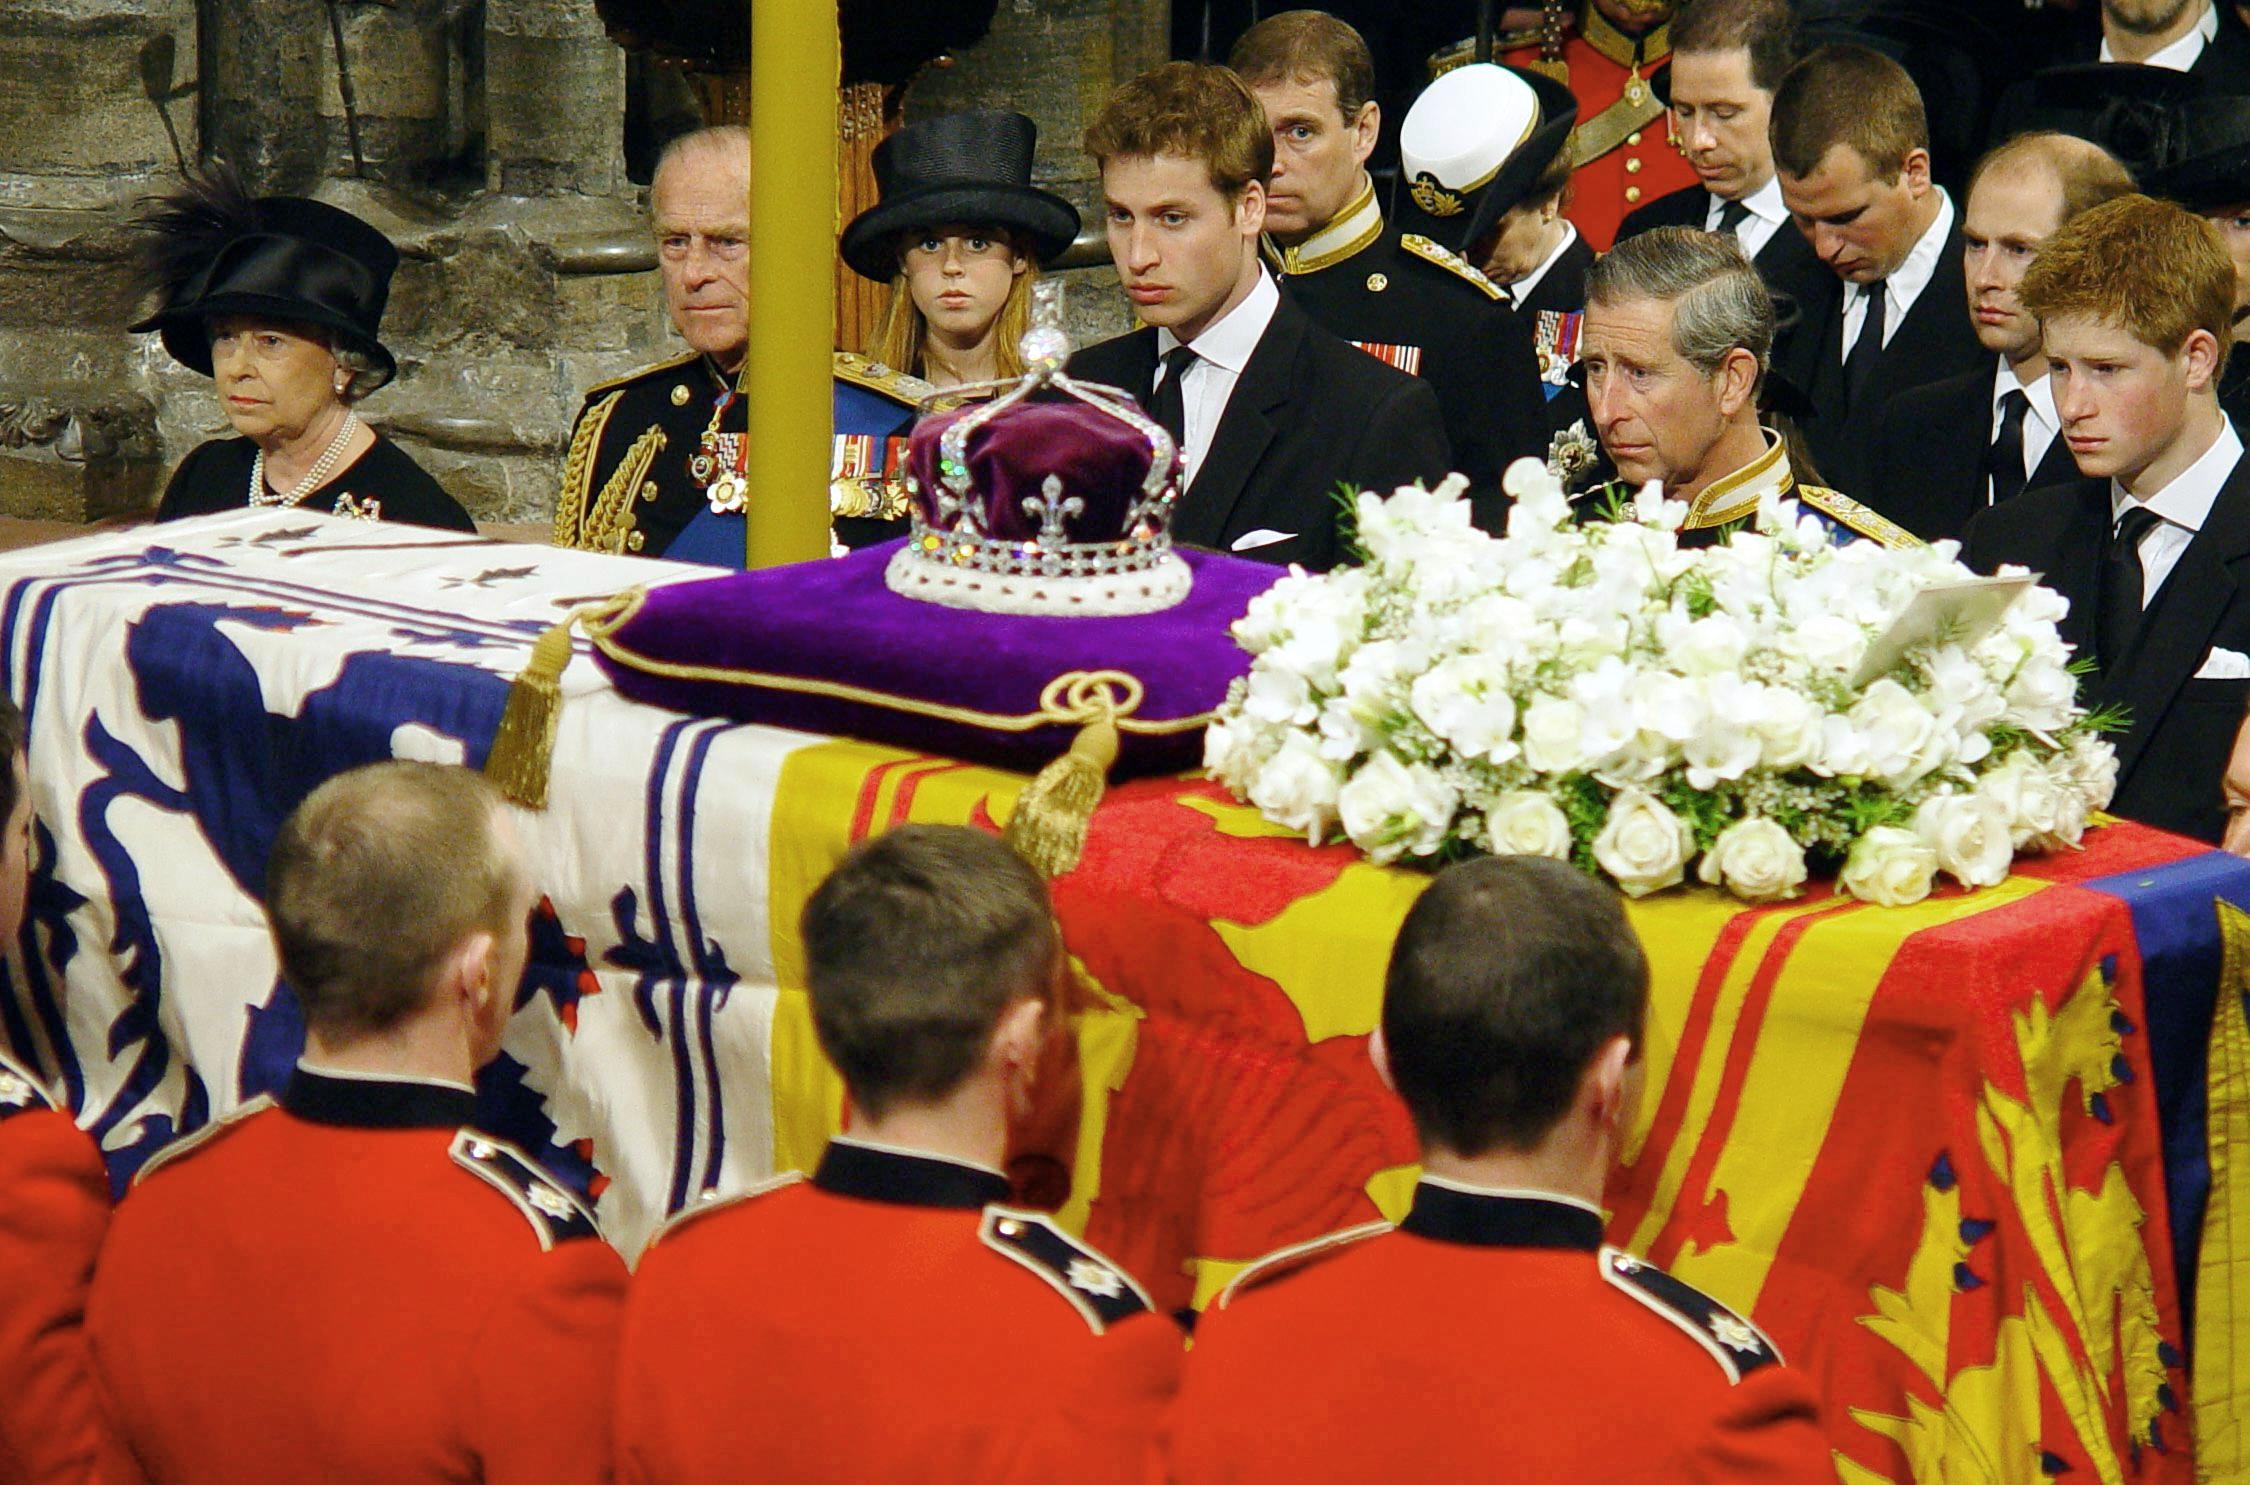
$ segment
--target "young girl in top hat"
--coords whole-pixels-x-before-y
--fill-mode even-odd
[[[1037,127],[1021,113],[993,110],[943,115],[909,125],[877,148],[872,160],[881,199],[845,227],[839,253],[854,272],[894,289],[890,307],[867,356],[840,351],[835,358],[835,453],[830,494],[836,550],[870,545],[903,534],[907,526],[903,471],[904,447],[922,401],[949,388],[1022,375],[1018,342],[1029,327],[1031,290],[1041,264],[1068,247],[1079,229],[1079,214],[1066,200],[1030,185]],[[677,559],[741,566],[745,549],[741,513],[699,512],[665,554]]]
[[[291,197],[250,198],[233,172],[217,166],[148,204],[138,223],[145,235],[143,268],[162,308],[131,329],[157,332],[172,358],[214,380],[223,411],[239,437],[203,443],[180,463],[155,514],[158,521],[252,506],[311,510],[360,519],[386,519],[473,532],[464,509],[395,445],[359,419],[354,405],[394,377],[396,361],[378,337],[397,251],[381,232],[349,213],[317,201]]]

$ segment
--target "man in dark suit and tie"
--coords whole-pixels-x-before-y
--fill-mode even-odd
[[[1966,295],[1958,215],[1948,194],[1932,180],[1927,119],[1917,86],[1899,64],[1868,48],[1836,44],[1813,51],[1784,78],[1774,98],[1771,138],[1783,199],[1816,255],[1842,283],[1842,295],[1817,325],[1803,325],[1782,372],[1809,394],[1816,413],[1804,431],[1825,482],[1849,489],[1866,487],[1866,462],[1884,405],[1909,389],[1987,364],[1984,352],[1961,309]]]
[[[1669,96],[1673,133],[1700,182],[1652,201],[1626,217],[1618,235],[1619,242],[1659,226],[1681,226],[1734,235],[1774,296],[1779,332],[1774,353],[1776,366],[1793,367],[1797,326],[1819,327],[1840,294],[1839,283],[1792,224],[1777,181],[1768,130],[1774,93],[1798,57],[1796,17],[1790,0],[1684,0],[1673,23]]]
[[[2094,60],[2164,67],[2198,76],[2212,92],[2239,96],[2250,94],[2250,34],[2222,0],[2101,0],[2101,43]]]
[[[2231,335],[2235,272],[2214,226],[2178,207],[2131,194],[2084,213],[2046,242],[2017,292],[2026,310],[2040,319],[2064,437],[2083,477],[2029,493],[1981,512],[1968,526],[1963,557],[1981,572],[2020,563],[2070,601],[2061,635],[2100,666],[2085,699],[2128,708],[2130,728],[2118,737],[2117,814],[2216,843],[2227,824],[2222,781],[2250,693],[2250,462],[2216,398]]]
[[[1419,479],[1433,483],[1449,471],[1450,455],[1438,401],[1427,382],[1404,374],[1318,327],[1266,274],[1258,254],[1274,143],[1262,107],[1231,70],[1174,62],[1142,75],[1114,91],[1086,132],[1085,147],[1101,167],[1111,251],[1123,285],[1146,327],[1080,352],[1068,365],[1072,375],[1125,388],[1176,436],[1183,456],[1183,491],[1171,528],[1181,542],[1319,570],[1347,559],[1334,492],[1341,486],[1384,492]]]
[[[2035,133],[2017,137],[1982,160],[1966,192],[1963,231],[1968,309],[1975,335],[1990,354],[1987,365],[1905,392],[1883,409],[1865,495],[1870,505],[1927,540],[1959,536],[1975,512],[2031,489],[2075,478],[2077,470],[2062,439],[2038,322],[2017,301],[2016,289],[2042,243],[2081,212],[2133,191],[2131,175],[2098,145],[2060,133]]]

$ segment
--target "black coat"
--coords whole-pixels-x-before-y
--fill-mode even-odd
[[[1815,414],[1804,423],[1805,436],[1824,483],[1854,493],[1868,488],[1869,468],[1884,407],[1906,391],[1981,367],[1989,372],[1991,355],[1976,338],[1967,307],[1959,208],[1951,231],[1943,243],[1935,271],[1883,349],[1864,396],[1839,417],[1847,402],[1844,374],[1844,324],[1841,290],[1817,323],[1807,323],[1794,342],[1792,363],[1783,372],[1809,395]]]
[[[1420,479],[1433,484],[1451,469],[1439,400],[1426,381],[1402,373],[1322,329],[1285,293],[1232,391],[1207,453],[1173,516],[1173,535],[1183,543],[1226,552],[1242,535],[1261,530],[1291,533],[1291,538],[1246,550],[1245,556],[1322,571],[1345,560],[1334,493],[1340,485],[1383,492]],[[1146,403],[1158,367],[1157,330],[1145,328],[1080,351],[1067,365],[1071,376],[1122,388]]]
[[[1586,275],[1598,256],[1581,234],[1574,235],[1567,249],[1540,280],[1530,295],[1517,298],[1516,307],[1520,316],[1533,317],[1546,310],[1568,314],[1584,308]]]
[[[2226,822],[2221,783],[2250,699],[2250,679],[2196,679],[2196,674],[2215,647],[2250,654],[2250,457],[2231,472],[2207,516],[2145,614],[2130,650],[2101,674],[2088,677],[2081,695],[2091,706],[2122,702],[2131,712],[2131,730],[2116,736],[2120,770],[2113,811],[2121,816],[2207,841],[2219,842]],[[1963,557],[1977,571],[1989,572],[2005,561],[2025,564],[2071,603],[2060,632],[2083,656],[2095,653],[2101,566],[2111,527],[2110,481],[2083,478],[2030,492],[1978,514],[1969,524]]]
[[[370,513],[374,518],[471,533],[475,524],[458,502],[396,445],[378,433],[374,444],[295,508],[333,514],[343,505],[345,514]],[[246,436],[203,443],[181,460],[153,517],[157,522],[249,507],[249,481],[256,461],[256,446]]]
[[[1774,297],[1778,329],[1772,364],[1787,375],[1804,354],[1794,350],[1806,326],[1817,327],[1838,302],[1841,290],[1837,277],[1820,262],[1801,232],[1788,221],[1773,232],[1752,261]],[[1619,242],[1660,226],[1681,226],[1703,231],[1712,197],[1703,186],[1691,186],[1651,201],[1627,216],[1619,229]]]
[[[1365,249],[1315,271],[1281,275],[1280,286],[1320,328],[1346,341],[1410,353],[1439,401],[1454,468],[1468,476],[1480,523],[1497,533],[1503,520],[1502,473],[1516,457],[1545,455],[1548,440],[1545,403],[1529,320],[1512,310],[1503,294],[1486,281],[1406,251],[1396,227],[1386,227],[1381,237]]]
[[[1992,440],[1992,392],[1995,368],[1987,366],[1904,392],[1883,409],[1866,485],[1857,493],[1868,505],[1928,541],[1961,536],[1971,518],[1987,507],[1987,461]],[[2063,438],[2055,437],[2025,484],[2026,491],[2077,479],[2077,471]]]

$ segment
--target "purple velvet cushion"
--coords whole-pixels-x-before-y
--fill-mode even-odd
[[[909,710],[919,703],[1006,717],[1036,716],[1049,682],[1075,671],[1119,670],[1139,679],[1146,694],[1121,730],[1117,777],[1193,768],[1201,759],[1202,726],[1150,735],[1131,724],[1178,722],[1210,713],[1250,662],[1227,632],[1251,601],[1285,573],[1274,566],[1217,554],[1181,553],[1195,574],[1191,596],[1169,611],[1126,617],[1023,617],[952,609],[898,596],[885,587],[884,568],[901,543],[891,541],[847,556],[657,588],[624,622],[596,633],[596,657],[620,692],[636,700],[694,715],[714,715],[884,743],[1024,771],[1036,770],[1068,747],[1077,727],[1053,722],[1017,732]],[[809,695],[740,672],[847,686],[876,697]],[[737,673],[693,678],[654,673],[649,664]]]

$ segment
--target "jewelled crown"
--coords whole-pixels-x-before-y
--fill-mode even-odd
[[[910,538],[886,568],[886,584],[894,593],[954,607],[1039,615],[1112,615],[1154,612],[1181,602],[1191,589],[1191,570],[1172,548],[1169,521],[1178,496],[1178,453],[1172,438],[1120,390],[1071,379],[1062,369],[1070,345],[1060,326],[1060,284],[1037,284],[1033,327],[1022,343],[1029,370],[1020,380],[965,390],[993,394],[963,409],[925,416],[911,437],[907,487],[913,503]]]

